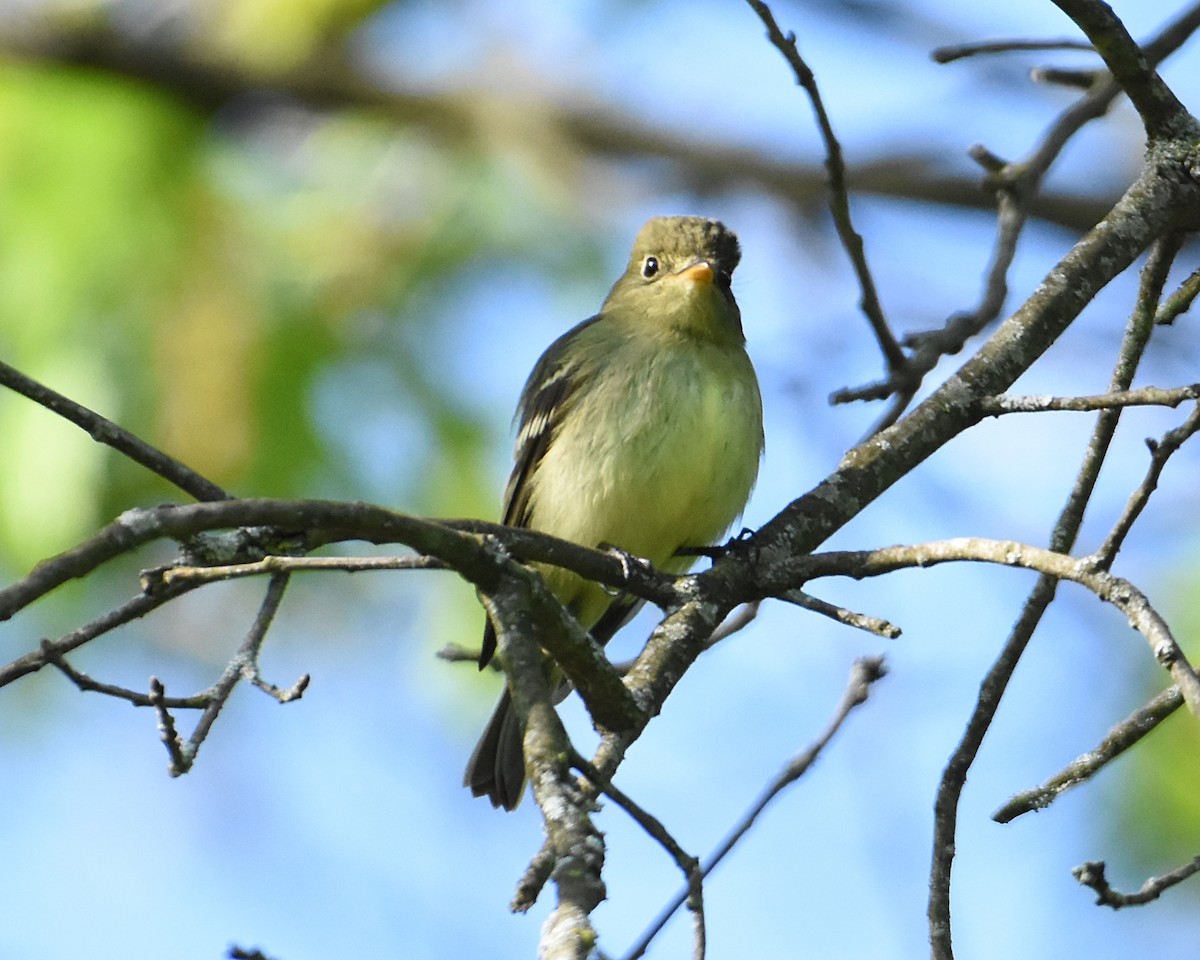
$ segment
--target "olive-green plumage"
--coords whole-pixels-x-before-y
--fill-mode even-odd
[[[536,363],[520,398],[514,469],[505,494],[504,523],[546,532],[587,546],[615,545],[669,572],[684,572],[693,559],[676,555],[681,548],[708,545],[720,538],[742,511],[755,481],[763,445],[761,401],[756,377],[745,349],[739,311],[730,289],[730,277],[741,256],[736,237],[718,222],[694,217],[663,217],[650,220],[638,234],[628,265],[597,314],[557,339]],[[469,762],[464,781],[476,796],[487,795],[495,807],[515,808],[525,785],[522,734],[506,690]],[[606,642],[637,605],[560,568],[538,567],[549,587],[601,644]],[[495,650],[495,634],[488,623],[480,663],[486,664]]]

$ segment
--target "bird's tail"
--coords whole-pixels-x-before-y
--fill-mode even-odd
[[[467,765],[463,781],[475,797],[487,796],[493,806],[513,810],[520,802],[524,793],[525,771],[523,748],[523,732],[506,687],[485,729],[473,751]]]

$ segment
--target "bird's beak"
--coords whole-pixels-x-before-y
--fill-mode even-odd
[[[710,264],[706,261],[700,261],[691,264],[679,271],[677,275],[683,278],[690,280],[695,283],[711,284],[714,278],[714,272]]]

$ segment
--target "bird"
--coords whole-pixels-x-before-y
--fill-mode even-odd
[[[741,256],[737,236],[719,221],[693,216],[652,217],[638,232],[626,267],[595,315],[562,334],[542,353],[524,385],[514,420],[517,426],[513,468],[504,494],[502,523],[550,534],[590,548],[618,548],[668,573],[684,574],[695,560],[679,551],[715,543],[742,513],[756,480],[764,445],[761,392],[745,343],[740,313],[730,283]],[[515,810],[526,788],[522,728],[506,686],[468,762],[463,781],[475,797],[487,796],[494,807]],[[641,603],[561,568],[533,563],[549,589],[602,646],[631,617]],[[478,663],[482,670],[496,654],[496,631],[487,621]]]

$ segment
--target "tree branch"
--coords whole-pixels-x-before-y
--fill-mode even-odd
[[[779,595],[780,599],[834,620],[835,621],[889,639],[897,639],[901,634],[900,628],[885,620],[856,612],[832,604],[813,596],[798,588],[794,588]]]
[[[1097,894],[1097,904],[1108,906],[1115,910],[1130,906],[1141,905],[1155,900],[1166,890],[1200,872],[1200,855],[1168,874],[1147,879],[1138,891],[1132,894],[1125,894],[1115,890],[1109,885],[1105,877],[1105,865],[1103,861],[1085,863],[1073,869],[1072,873],[1080,884],[1092,888]]]
[[[152,85],[207,114],[256,91],[268,89],[315,110],[345,108],[370,110],[401,125],[420,127],[439,142],[455,147],[475,147],[488,136],[489,125],[480,121],[520,110],[523,116],[535,116],[554,132],[545,141],[567,152],[626,160],[668,160],[675,190],[683,184],[700,193],[743,188],[767,192],[800,211],[809,210],[826,195],[827,173],[820,165],[783,163],[761,151],[736,145],[693,140],[592,102],[564,102],[559,91],[530,104],[525,90],[520,104],[513,103],[501,88],[429,92],[382,85],[365,76],[347,57],[331,51],[289,70],[267,74],[214,54],[212,45],[169,46],[126,38],[106,27],[93,24],[86,27],[0,33],[0,47],[17,58],[34,58],[120,74]],[[854,167],[856,192],[971,209],[990,209],[989,201],[972,178],[947,173],[939,155],[892,155]],[[1091,228],[1109,205],[1085,194],[1044,194],[1030,211],[1035,215],[1078,232]]]
[[[308,556],[304,557],[269,555],[260,560],[210,566],[170,565],[143,575],[143,583],[152,591],[181,582],[196,583],[209,583],[277,573],[318,572],[340,571],[345,572],[358,572],[388,570],[413,570],[446,569],[446,565],[436,558],[425,556]]]
[[[30,399],[84,430],[96,441],[107,445],[159,476],[200,502],[229,499],[231,495],[181,462],[148,444],[111,421],[27,376],[7,364],[0,362],[0,384]]]
[[[993,814],[992,819],[1000,823],[1007,823],[1024,814],[1046,808],[1063,793],[1089,779],[1126,750],[1134,745],[1183,704],[1183,698],[1177,685],[1166,689],[1112,728],[1104,738],[1093,750],[1078,757],[1070,764],[1038,786],[1016,794]]]
[[[987,170],[984,185],[997,202],[997,234],[980,301],[974,308],[953,314],[942,327],[905,336],[902,344],[911,351],[899,377],[894,374],[876,383],[837,391],[830,397],[833,403],[883,399],[894,394],[896,399],[875,429],[891,424],[900,416],[925,377],[944,356],[955,354],[999,316],[1008,294],[1007,277],[1024,227],[1048,171],[1071,138],[1087,123],[1104,115],[1123,88],[1115,79],[1093,77],[1084,96],[1060,115],[1028,156],[1019,162],[1006,162],[980,145],[973,146],[968,153]],[[1179,48],[1200,25],[1200,4],[1180,15],[1147,44],[1146,55],[1150,63],[1158,63]]]
[[[717,848],[705,861],[700,873],[701,878],[707,877],[749,831],[767,806],[787,788],[805,775],[854,709],[867,701],[872,685],[884,677],[887,672],[883,657],[864,657],[856,660],[852,666],[847,686],[831,720],[825,729],[809,747],[792,758],[760,794],[756,801]],[[626,955],[624,960],[636,960],[644,955],[651,942],[690,895],[690,887],[680,893],[660,914]]]
[[[156,540],[169,539],[186,543],[208,563],[258,562],[275,553],[294,553],[345,540],[360,540],[377,544],[402,543],[450,565],[476,583],[484,579],[493,585],[498,579],[491,557],[480,546],[484,536],[501,542],[517,561],[555,564],[606,585],[665,606],[678,601],[672,577],[638,565],[624,564],[610,553],[590,549],[540,533],[474,520],[439,521],[416,517],[368,504],[331,501],[250,498],[225,501],[130,510],[73,548],[42,562],[23,578],[0,590],[0,622],[70,580],[82,577],[116,557]],[[194,540],[209,531],[235,529],[242,535],[224,544],[206,540],[199,552]],[[169,567],[147,573],[146,590],[166,589]],[[185,557],[184,566],[191,566],[192,557]]]
[[[795,34],[789,31],[786,35],[780,30],[769,7],[761,0],[746,0],[767,28],[767,36],[792,68],[797,83],[809,97],[826,150],[825,166],[828,174],[828,203],[836,230],[857,278],[861,294],[860,307],[873,331],[890,372],[894,375],[905,367],[905,357],[886,319],[866,257],[864,240],[853,225],[846,176],[846,169],[841,146],[834,132],[813,73],[798,51]]]
[[[927,911],[933,960],[954,960],[950,909],[952,868],[955,855],[958,805],[969,771],[996,714],[1013,673],[1057,591],[1058,579],[1042,576],[1027,597],[1017,621],[980,686],[980,692],[965,729],[947,763],[936,793],[928,904]],[[1142,273],[1138,299],[1123,336],[1110,381],[1110,392],[1129,390],[1153,328],[1152,320],[1171,263],[1174,241],[1157,244]],[[1050,535],[1050,549],[1065,553],[1073,547],[1120,417],[1119,407],[1100,411],[1075,481]]]
[[[1090,51],[1094,49],[1091,44],[1074,40],[1062,39],[1060,40],[1015,40],[981,41],[943,46],[935,49],[931,54],[932,59],[939,64],[947,64],[957,60],[976,56],[1023,51],[1079,50]]]
[[[543,926],[538,956],[547,960],[587,960],[597,936],[589,916],[606,895],[602,874],[605,852],[604,838],[590,819],[590,799],[570,774],[570,757],[575,751],[557,713],[542,648],[552,648],[548,638],[561,627],[556,614],[563,611],[560,604],[544,602],[549,593],[535,573],[518,568],[510,591],[482,595],[488,614],[497,631],[498,655],[504,666],[514,708],[524,727],[523,747],[527,774],[543,820],[547,843],[554,856],[549,876],[555,879],[559,902]]]
[[[659,820],[651,815],[599,773],[593,765],[576,752],[572,752],[572,763],[598,790],[619,805],[649,835],[667,851],[683,874],[686,885],[685,901],[693,915],[694,930],[693,941],[693,960],[703,960],[706,952],[706,936],[703,900],[703,882],[704,874],[697,859],[686,852]]]
[[[1107,4],[1096,0],[1052,0],[1056,5],[1078,25],[1104,60],[1113,77],[1127,95],[1142,119],[1149,140],[1196,138],[1200,131],[1194,119],[1154,70],[1148,58]]]
[[[1196,297],[1200,294],[1200,269],[1197,269],[1184,280],[1173,294],[1164,300],[1156,314],[1155,323],[1162,325],[1170,325],[1181,315],[1189,310]]]
[[[1180,447],[1200,430],[1200,404],[1197,404],[1182,424],[1166,434],[1158,441],[1146,439],[1151,453],[1151,461],[1145,477],[1130,498],[1117,522],[1095,554],[1098,564],[1106,568],[1112,563],[1137,519],[1145,508],[1158,483],[1167,462]]]
[[[980,410],[984,416],[998,417],[1006,414],[1060,411],[1086,412],[1135,406],[1161,406],[1174,408],[1186,401],[1200,398],[1200,383],[1168,389],[1148,387],[1131,390],[1118,390],[1098,395],[1066,397],[1003,395],[981,399]]]
[[[1096,567],[1087,559],[1079,560],[1066,554],[1017,542],[968,537],[870,550],[820,553],[797,559],[792,568],[794,576],[803,582],[820,577],[834,575],[858,578],[877,576],[905,568],[934,566],[946,562],[982,562],[1028,569],[1056,579],[1077,583],[1125,614],[1131,626],[1146,639],[1157,661],[1169,670],[1193,713],[1200,717],[1200,681],[1175,640],[1168,625],[1142,592],[1130,582]]]
[[[577,622],[520,561],[563,563],[575,572],[631,593],[670,605],[680,598],[673,578],[637,564],[623,563],[610,553],[590,550],[545,535],[474,521],[439,522],[405,515],[367,504],[324,501],[249,499],[131,510],[76,547],[39,564],[28,576],[0,590],[0,620],[6,619],[70,579],[86,576],[105,562],[157,539],[186,541],[210,530],[236,527],[259,531],[248,539],[252,550],[281,538],[293,543],[301,530],[304,549],[341,540],[358,539],[376,543],[403,543],[424,554],[437,558],[479,588],[485,599],[513,590],[520,581],[544,616],[553,618],[558,627],[545,636],[543,644],[579,692],[598,725],[615,729],[641,729],[647,718],[605,656]],[[162,603],[160,596],[172,597],[199,581],[165,584],[166,568],[145,575],[147,596],[132,605],[130,616],[139,616]],[[0,687],[49,663],[41,652],[24,656],[0,669]],[[62,652],[78,646],[104,631],[97,629],[73,638]],[[492,531],[486,536],[467,531],[480,529]]]

